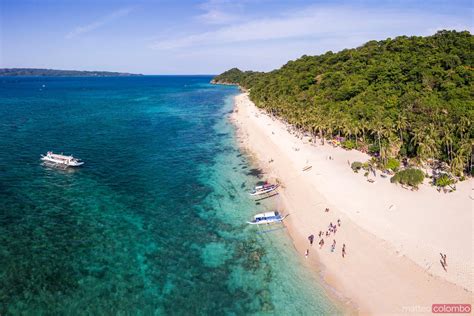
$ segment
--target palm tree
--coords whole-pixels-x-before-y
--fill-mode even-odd
[[[458,126],[458,133],[460,134],[461,138],[464,138],[464,133],[469,130],[471,123],[471,122],[467,117],[463,116],[462,116],[459,121]]]
[[[453,138],[451,133],[452,129],[452,124],[449,124],[443,128],[443,136],[442,141],[445,145],[446,147],[446,151],[448,159],[451,163],[452,159],[452,152]]]
[[[381,139],[382,137],[387,138],[391,134],[390,125],[391,127],[390,121],[386,119],[387,120],[381,121],[383,120],[377,120],[373,122],[372,131],[373,129],[372,134],[375,134],[377,137],[379,148],[379,157],[382,157],[382,144]]]
[[[334,117],[335,128],[337,132],[337,136],[340,137],[341,137],[341,132],[347,124],[346,123],[346,117],[344,116],[339,112],[338,111]]]
[[[325,143],[325,139],[326,131],[328,127],[328,125],[330,125],[331,124],[326,121],[328,120],[322,120],[321,123],[320,129],[319,131],[322,145],[326,144]]]
[[[438,151],[438,147],[436,141],[437,134],[433,124],[429,124],[429,126],[424,128],[418,128],[414,130],[414,134],[412,138],[412,142],[417,148],[417,154],[420,160],[425,160],[429,158],[434,158]]]
[[[464,160],[463,153],[461,149],[460,149],[454,153],[454,157],[452,161],[451,162],[451,171],[454,175],[461,176],[462,176],[464,167]]]
[[[358,136],[361,130],[361,122],[359,121],[352,121],[353,127],[352,125],[353,132],[355,136],[355,140],[356,148],[358,148]]]
[[[322,121],[316,113],[314,113],[312,114],[311,129],[312,135],[315,140],[316,140],[317,132],[319,131],[321,138],[321,130],[323,125]]]
[[[406,116],[402,113],[400,114],[399,114],[395,123],[395,125],[397,129],[399,132],[399,137],[401,142],[403,143],[403,132],[408,126],[408,124]]]
[[[385,146],[380,147],[379,154],[380,152],[380,160],[382,163],[382,165],[385,165],[387,160],[388,152],[388,145],[383,145]]]
[[[464,161],[464,165],[468,165],[469,174],[471,174],[472,169],[473,149],[473,144],[472,140],[466,139],[464,139],[461,143],[461,145],[459,151],[461,152],[463,159],[467,159]]]
[[[330,117],[327,121],[326,130],[326,135],[332,138],[334,132],[334,128],[335,122],[334,118]]]
[[[367,131],[369,126],[369,122],[366,120],[364,119],[362,119],[358,122],[360,122],[360,131],[362,135],[362,139],[364,143],[366,141],[365,137],[366,135],[366,131]]]
[[[313,118],[311,121],[309,129],[310,129],[310,132],[313,140],[314,139],[316,138],[316,132],[318,129],[318,123],[316,118]]]
[[[383,123],[380,121],[382,120],[376,120],[371,124],[373,124],[371,128],[372,130],[372,134],[376,135],[377,137],[378,144],[379,150],[379,157],[381,154],[381,134],[383,131]]]
[[[412,130],[413,135],[410,141],[414,146],[418,146],[419,144],[423,142],[423,130],[420,128],[418,127]]]
[[[422,159],[425,157],[420,157],[420,153],[424,153],[425,151],[424,152],[425,143],[424,145],[425,138],[424,133],[424,129],[420,127],[417,127],[412,131],[413,135],[410,141],[416,148],[417,152],[417,154],[421,160]],[[421,147],[422,149],[419,148]]]
[[[428,126],[426,135],[425,136],[425,142],[428,148],[430,154],[430,158],[434,159],[436,155],[438,152],[438,145],[436,141],[436,140],[440,138],[438,136],[438,132],[434,125],[435,124],[430,123]]]
[[[348,117],[344,116],[341,120],[342,120],[342,131],[345,137],[351,138],[351,137],[353,133],[353,125],[354,125],[350,119]]]

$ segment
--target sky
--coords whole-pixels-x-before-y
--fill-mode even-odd
[[[55,69],[116,71],[149,74],[217,74],[234,67],[246,70],[269,71],[280,67],[288,61],[296,59],[303,55],[317,55],[329,51],[337,52],[345,48],[357,47],[370,40],[380,40],[401,35],[427,36],[443,29],[473,31],[474,6],[472,0],[429,0],[419,1],[411,0],[368,1],[356,0],[309,1],[297,0],[205,0],[201,1],[141,0],[0,0],[0,68],[50,68]]]

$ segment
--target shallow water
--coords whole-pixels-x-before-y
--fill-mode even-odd
[[[210,77],[198,76],[147,76],[123,78],[0,78],[0,314],[36,313],[71,314],[255,314],[308,315],[338,312],[296,253],[284,229],[263,234],[245,223],[254,213],[274,207],[271,200],[256,206],[247,193],[256,181],[246,156],[239,151],[228,116],[232,108],[231,97],[238,92],[235,87],[209,85]],[[86,162],[82,169],[60,170],[43,166],[38,157],[49,150],[73,154]]]

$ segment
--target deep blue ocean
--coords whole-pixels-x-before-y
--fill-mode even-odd
[[[284,229],[264,233],[245,223],[252,215],[278,206],[275,200],[259,204],[249,198],[248,191],[256,184],[258,171],[249,164],[248,157],[239,151],[233,127],[228,118],[237,87],[209,85],[210,76],[145,76],[141,77],[77,78],[0,78],[0,315],[35,314],[70,315],[74,314],[101,315],[113,314],[130,315],[315,315],[339,312],[294,248]],[[84,167],[72,170],[61,170],[41,165],[40,155],[50,151],[74,155],[85,161]]]

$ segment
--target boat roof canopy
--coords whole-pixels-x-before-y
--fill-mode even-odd
[[[49,155],[52,157],[60,159],[72,159],[73,157],[74,156],[69,156],[58,154],[50,153]]]
[[[257,214],[253,217],[257,218],[261,218],[264,217],[268,218],[269,217],[273,217],[278,215],[277,212],[266,212],[264,213]]]

